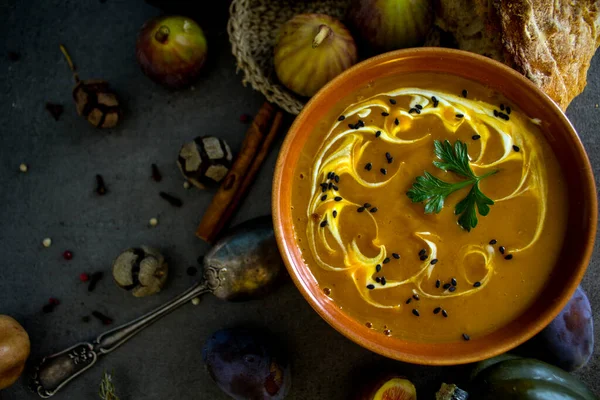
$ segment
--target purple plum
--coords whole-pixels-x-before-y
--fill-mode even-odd
[[[586,294],[579,286],[566,306],[559,314],[538,336],[539,341],[545,350],[545,357],[547,361],[567,371],[574,371],[584,366],[592,355],[594,343],[593,322],[591,306]]]
[[[236,400],[280,400],[285,398],[291,385],[291,375],[287,357],[269,332],[240,328],[235,329],[226,329],[215,332],[205,343],[202,354],[207,370],[220,389]]]

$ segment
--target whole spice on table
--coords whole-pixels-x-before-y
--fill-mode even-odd
[[[116,93],[112,90],[107,81],[95,79],[89,80],[80,80],[70,56],[64,46],[60,44],[60,49],[64,56],[73,74],[76,84],[73,90],[73,97],[76,104],[77,113],[93,125],[100,128],[112,128],[116,126],[120,118],[122,113]]]
[[[175,207],[181,207],[183,204],[182,200],[172,195],[165,192],[160,192],[159,195],[170,204]]]
[[[98,282],[102,279],[104,275],[102,271],[96,271],[98,272],[94,272],[89,278],[88,291],[90,292],[94,291]]]
[[[205,212],[196,232],[198,237],[208,242],[213,242],[218,236],[221,231],[230,221],[254,180],[276,137],[282,124],[283,114],[281,110],[276,110],[274,106],[265,101],[247,132],[242,147],[230,170]]]
[[[177,164],[181,172],[186,179],[200,189],[204,189],[208,187],[216,187],[225,177],[230,169],[233,156],[229,145],[223,140],[213,136],[200,136],[182,146],[178,155]]]
[[[127,249],[116,258],[113,264],[113,277],[118,286],[124,289],[132,292],[135,297],[145,297],[157,293],[162,289],[166,282],[168,273],[168,266],[162,254],[156,249],[146,246],[139,246],[141,247]]]
[[[59,104],[50,103],[46,103],[46,107],[45,105],[46,110],[50,113],[55,120],[58,121],[64,110],[63,106]]]
[[[113,319],[98,311],[93,311],[92,313],[92,317],[93,316],[99,320],[104,325],[109,325],[113,323]]]
[[[152,175],[151,175],[153,180],[157,182],[159,182],[162,180],[162,176],[159,170],[157,165],[153,163],[151,166]]]
[[[98,195],[104,195],[107,193],[107,189],[103,178],[100,174],[96,175],[96,188],[95,190]]]

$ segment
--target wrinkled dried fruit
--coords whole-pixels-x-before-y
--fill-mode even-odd
[[[203,32],[199,25],[188,17],[176,16],[162,16],[147,21],[143,26],[138,36],[136,47],[136,57],[144,73],[156,82],[172,89],[182,88],[190,85],[198,76],[205,62],[207,53],[207,43]]]
[[[391,375],[393,376],[386,376],[366,386],[359,398],[359,400],[416,400],[417,396],[415,387],[409,380],[403,377]]]
[[[294,17],[282,25],[276,47],[274,60],[276,73],[280,81],[290,90],[302,96],[313,96],[319,89],[336,76],[357,62],[357,51],[355,43],[349,32],[341,22],[329,16],[322,14],[301,14]]]
[[[12,385],[20,376],[23,371],[27,359],[30,353],[30,342],[28,334],[20,324],[10,316],[0,315],[0,389],[6,388]]]
[[[177,164],[184,177],[198,188],[215,187],[225,178],[231,166],[233,156],[229,146],[224,140],[210,136],[204,136],[202,137],[196,137],[194,140],[183,145],[178,155]]]
[[[121,253],[115,260],[113,264],[113,276],[117,284],[122,288],[131,291],[135,297],[145,297],[159,292],[166,283],[168,272],[168,267],[162,255],[158,250],[145,246],[138,248],[130,248]]]
[[[420,46],[423,44],[433,22],[432,0],[352,0],[348,13],[349,26],[357,33],[361,40],[368,47],[369,53],[390,51],[397,49]]]

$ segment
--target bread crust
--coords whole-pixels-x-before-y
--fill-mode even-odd
[[[485,55],[502,62],[517,70],[531,80],[547,94],[564,110],[576,96],[584,90],[587,80],[587,73],[591,59],[600,44],[600,0],[436,0],[436,26],[453,35],[459,48]]]

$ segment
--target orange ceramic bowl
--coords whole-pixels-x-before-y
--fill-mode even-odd
[[[575,130],[558,106],[532,83],[517,72],[493,60],[467,52],[435,48],[418,48],[387,53],[364,61],[341,74],[323,88],[309,101],[293,124],[281,149],[275,172],[273,191],[273,217],[278,244],[290,274],[301,293],[322,318],[342,334],[360,345],[384,356],[412,363],[435,365],[449,365],[473,362],[492,357],[507,351],[526,341],[545,327],[567,303],[583,277],[591,256],[596,233],[597,203],[595,183],[589,160]],[[449,74],[476,81],[502,94],[521,108],[523,112],[541,119],[543,133],[556,154],[566,178],[569,194],[569,212],[566,238],[551,280],[531,307],[516,320],[492,333],[469,342],[443,343],[420,343],[387,336],[368,328],[342,311],[320,289],[310,270],[303,261],[301,252],[295,241],[292,213],[293,177],[300,154],[316,123],[322,119],[331,105],[370,81],[387,76],[416,72],[432,72]]]

